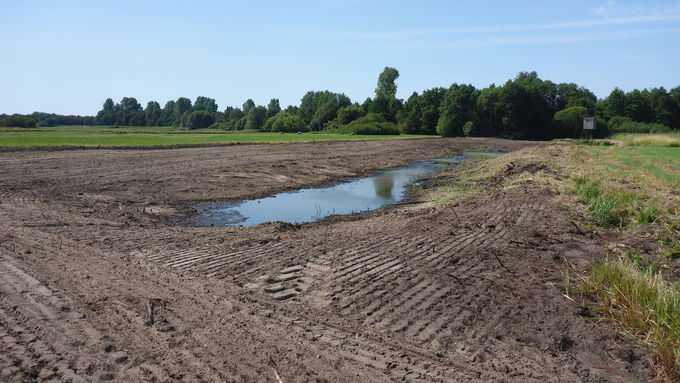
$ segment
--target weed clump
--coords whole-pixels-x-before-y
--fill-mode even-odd
[[[572,192],[584,203],[588,206],[588,211],[595,221],[602,226],[608,228],[625,226],[631,216],[638,212],[638,222],[645,223],[640,221],[647,220],[652,223],[659,212],[658,206],[654,208],[641,206],[640,201],[640,197],[630,191],[603,188],[598,180],[582,176],[578,176],[573,179],[575,185]]]
[[[643,224],[650,224],[656,221],[660,214],[661,210],[658,205],[652,205],[648,206],[644,206],[640,208],[638,212],[637,219],[638,223]]]

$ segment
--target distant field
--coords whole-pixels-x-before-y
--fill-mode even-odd
[[[620,134],[615,134],[612,139],[623,142],[627,146],[653,146],[680,147],[680,133],[647,134],[643,133],[624,133]]]
[[[270,142],[272,143],[287,142],[341,140],[356,140],[425,137],[433,136],[407,135],[389,135],[385,136],[318,133],[275,133],[251,131],[234,131],[206,130],[190,131],[172,127],[122,127],[118,128],[104,127],[63,126],[61,127],[28,129],[16,128],[0,128],[0,147],[47,147],[70,146],[164,146],[185,144]]]
[[[588,147],[597,163],[592,165],[601,172],[616,180],[623,178],[643,180],[645,185],[657,185],[665,183],[674,188],[680,187],[680,134],[670,133],[666,134],[615,134],[612,139],[621,142],[623,146],[594,146]]]

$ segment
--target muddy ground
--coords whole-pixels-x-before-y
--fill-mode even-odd
[[[325,382],[412,381],[435,382],[646,382],[653,376],[645,353],[599,322],[587,308],[563,296],[562,271],[566,264],[582,268],[603,255],[612,238],[583,233],[572,224],[586,219],[557,201],[553,193],[529,182],[511,189],[492,188],[441,205],[403,205],[374,213],[295,227],[278,223],[242,228],[182,227],[169,223],[168,217],[182,213],[191,202],[259,197],[283,190],[322,184],[422,159],[443,157],[467,150],[510,151],[537,143],[485,139],[424,139],[408,140],[252,145],[164,150],[87,150],[2,152],[0,156],[0,382],[78,382],[101,381],[132,382]]]

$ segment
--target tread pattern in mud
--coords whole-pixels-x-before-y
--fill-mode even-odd
[[[62,300],[52,293],[49,288],[19,268],[9,262],[0,259],[0,347],[3,351],[0,355],[0,380],[5,381],[77,382],[127,380],[133,376],[153,378],[149,366],[145,366],[139,361],[118,350],[106,341],[107,337],[84,320],[84,316],[72,309],[70,304]],[[82,354],[81,350],[87,350],[87,354]]]

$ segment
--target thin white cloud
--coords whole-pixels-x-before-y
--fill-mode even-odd
[[[496,36],[481,38],[457,39],[444,42],[427,44],[426,47],[432,49],[461,48],[475,48],[499,46],[526,45],[549,43],[571,43],[593,41],[601,41],[627,39],[642,38],[654,36],[673,36],[680,35],[680,28],[661,28],[663,29],[641,30],[634,30],[616,31],[597,33],[577,33],[550,35],[532,36]]]
[[[317,37],[323,37],[331,39],[372,40],[396,40],[419,37],[430,36],[441,36],[461,34],[505,33],[555,30],[618,25],[627,25],[676,21],[680,21],[680,12],[671,14],[641,16],[585,20],[579,21],[552,23],[549,24],[490,26],[450,28],[432,29],[409,29],[379,32],[355,32],[347,31],[316,34]]]
[[[599,17],[586,20],[559,22],[538,24],[510,25],[492,25],[468,27],[420,28],[402,29],[382,31],[348,31],[344,30],[336,31],[328,30],[306,31],[304,35],[317,39],[328,40],[385,41],[393,40],[400,41],[425,37],[436,38],[449,38],[457,35],[532,32],[589,28],[651,24],[676,21],[680,21],[680,2],[670,5],[648,5],[644,7],[637,5],[622,7],[615,1],[609,1],[593,9],[593,13]]]
[[[625,5],[621,5],[616,1],[611,0],[592,9],[593,13],[601,17],[608,18],[624,17],[646,15],[663,15],[676,14],[680,12],[680,2],[677,1],[671,4],[643,4],[637,3]]]

